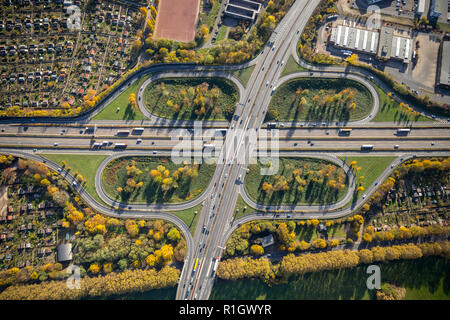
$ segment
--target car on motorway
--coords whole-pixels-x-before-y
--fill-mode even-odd
[[[53,145],[55,146],[58,146],[58,143],[56,142],[55,141]]]
[[[138,144],[142,143],[142,139],[138,138],[140,139],[137,139],[136,143]]]
[[[362,197],[364,200],[366,198],[366,194],[365,193]]]
[[[153,151],[153,154],[157,154],[157,151]]]
[[[398,149],[399,147],[399,145],[394,145],[394,149]]]

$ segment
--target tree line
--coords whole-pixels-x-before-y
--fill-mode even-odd
[[[86,298],[105,297],[113,295],[120,295],[135,292],[143,292],[155,289],[175,286],[179,277],[180,271],[173,267],[167,266],[158,271],[154,269],[144,270],[128,270],[118,273],[114,272],[104,276],[90,277],[85,277],[80,280],[81,289],[69,289],[67,285],[66,281],[51,281],[28,285],[14,285],[5,289],[0,295],[0,300],[72,300]]]
[[[291,253],[283,257],[280,263],[274,265],[266,258],[250,259],[252,258],[236,258],[223,260],[219,265],[217,269],[217,276],[222,279],[227,280],[236,280],[246,278],[259,278],[267,281],[276,282],[286,281],[291,275],[354,267],[360,264],[368,264],[376,262],[386,262],[405,259],[418,259],[424,256],[440,256],[446,258],[450,257],[450,242],[447,241],[429,243],[396,245],[389,247],[374,247],[370,249],[363,249],[359,251],[343,250],[338,250],[316,253],[312,253],[302,254],[297,256]]]

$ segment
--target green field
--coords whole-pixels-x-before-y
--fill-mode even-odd
[[[361,167],[360,171],[356,175],[357,178],[361,176],[365,177],[361,180],[363,188],[367,189],[377,178],[397,157],[393,156],[353,156],[347,156],[346,162],[349,166],[352,161],[357,161],[357,166]],[[345,160],[345,156],[341,156],[340,159]],[[383,183],[380,180],[379,183]]]
[[[246,87],[248,82],[255,67],[255,65],[249,67],[233,71],[232,74],[238,78],[243,85],[245,87]]]
[[[185,120],[222,120],[231,119],[235,109],[235,105],[238,101],[239,97],[238,89],[231,81],[221,78],[165,78],[154,81],[147,86],[144,92],[143,101],[147,109],[154,115],[170,119]]]
[[[152,157],[140,156],[132,157],[128,156],[112,160],[107,166],[102,174],[102,182],[105,193],[110,197],[119,201],[131,203],[145,203],[149,204],[162,203],[176,203],[185,202],[194,198],[203,192],[209,184],[215,170],[215,165],[200,164],[198,168],[198,176],[191,179],[184,176],[177,181],[178,186],[166,191],[162,190],[161,185],[155,182],[150,175],[150,170],[156,170],[159,165],[163,165],[171,174],[179,168],[184,166],[183,164],[177,165],[165,157]],[[126,167],[131,164],[131,159],[136,161],[136,168],[142,171],[142,173],[133,177],[136,183],[142,180],[143,186],[139,188],[134,188],[133,191],[126,192],[125,187],[129,178]],[[124,190],[118,192],[117,187],[122,187]]]
[[[292,73],[304,71],[305,71],[309,70],[299,65],[291,55],[288,59],[282,72],[281,77]]]
[[[411,115],[400,109],[400,106],[398,102],[388,96],[382,89],[372,82],[373,85],[377,91],[379,96],[380,104],[380,108],[374,119],[371,121],[378,122],[385,122],[392,121],[396,122],[400,124],[405,124],[410,122],[421,121],[432,121],[432,119],[422,116],[421,115],[417,117]]]
[[[146,119],[144,115],[138,110],[133,109],[129,103],[128,100],[131,93],[135,93],[137,97],[137,93],[139,88],[145,80],[145,78],[141,78],[132,84],[112,102],[96,115],[93,118],[93,120],[142,120]],[[116,108],[120,108],[119,112]]]
[[[353,268],[304,274],[300,276],[292,276],[287,284],[269,286],[260,280],[251,280],[229,281],[217,280],[210,295],[210,300],[239,300],[243,299],[254,300],[301,300],[305,299],[318,300],[361,300],[374,299],[375,295],[373,291],[366,288],[367,275],[367,266],[361,265]],[[381,270],[381,281],[395,284],[406,288],[405,299],[432,300],[450,300],[450,261],[443,258],[429,257],[415,260],[396,261],[379,265]]]
[[[310,242],[318,238],[323,238],[319,232],[317,228],[313,228],[304,226],[297,226],[295,230],[296,234],[296,239],[303,241]],[[327,228],[328,238],[329,240],[339,238],[346,238],[347,233],[346,232],[344,224],[335,224]]]
[[[197,221],[202,209],[202,205],[201,204],[194,207],[188,209],[177,211],[169,211],[174,215],[175,215],[181,219],[189,228],[192,234],[194,234],[196,227]],[[197,214],[195,214],[195,211],[197,211]]]
[[[297,121],[301,120],[312,121],[350,121],[363,119],[369,114],[373,106],[373,98],[367,88],[361,84],[355,81],[347,79],[330,79],[308,78],[300,78],[291,80],[281,85],[274,93],[269,106],[269,110],[266,116],[266,121],[274,120],[285,121]],[[352,103],[355,103],[355,109],[350,109]],[[347,89],[349,93],[343,93]],[[300,100],[304,100],[302,104]]]
[[[334,203],[342,199],[348,190],[347,177],[343,169],[334,165],[324,160],[308,158],[279,158],[279,169],[276,175],[261,175],[260,171],[261,165],[252,164],[248,166],[249,170],[245,178],[245,187],[249,197],[258,203],[267,204],[323,204]],[[284,176],[289,190],[283,191],[273,192],[269,194],[262,190],[264,182],[270,183],[275,187],[277,175]],[[303,172],[298,176],[304,181],[302,190],[296,189],[299,185],[293,176],[294,169],[299,169]],[[331,173],[327,179],[320,175],[318,170],[325,170],[329,164],[334,168],[334,172]],[[344,188],[335,188],[326,184],[332,180],[338,181],[339,178]]]
[[[235,209],[233,215],[234,220],[236,220],[248,214],[251,214],[256,212],[256,210],[246,203],[240,194],[239,194],[236,202]],[[239,210],[238,212],[235,210]]]
[[[103,205],[104,203],[98,195],[95,188],[95,176],[97,169],[101,163],[107,156],[105,155],[97,155],[75,154],[41,154],[46,158],[60,165],[62,160],[66,161],[67,167],[71,167],[70,173],[73,175],[75,171],[82,175],[86,180],[86,184],[85,188],[88,193],[96,200]]]
[[[224,25],[223,25],[219,28],[218,32],[215,42],[216,43],[224,39],[227,32],[227,29],[228,27]]]

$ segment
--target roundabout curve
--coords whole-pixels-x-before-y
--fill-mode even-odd
[[[239,186],[239,191],[245,202],[255,209],[266,212],[275,212],[303,213],[308,212],[308,213],[328,211],[329,210],[335,210],[342,207],[349,201],[350,201],[355,190],[355,177],[350,167],[341,160],[333,156],[325,154],[317,155],[319,154],[311,154],[293,155],[288,153],[284,154],[280,153],[280,157],[310,158],[324,160],[334,164],[343,169],[348,179],[348,189],[343,199],[334,203],[323,205],[298,205],[294,204],[286,205],[265,205],[257,203],[249,196],[245,187],[245,182]]]

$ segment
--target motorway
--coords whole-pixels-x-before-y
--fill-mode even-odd
[[[220,258],[229,235],[242,223],[256,219],[273,219],[275,209],[279,212],[280,218],[301,219],[342,217],[349,214],[360,207],[376,189],[375,183],[366,190],[365,195],[347,207],[354,190],[354,177],[337,157],[342,154],[361,154],[361,145],[368,144],[375,146],[371,153],[399,156],[376,180],[382,181],[388,177],[397,165],[409,158],[416,156],[448,156],[450,148],[449,122],[438,117],[437,121],[402,124],[394,123],[370,122],[379,110],[379,100],[371,80],[387,91],[387,87],[379,79],[371,79],[367,72],[358,68],[324,67],[309,66],[293,54],[298,63],[314,72],[299,72],[281,78],[284,63],[294,51],[299,36],[318,3],[317,1],[296,0],[271,36],[272,47],[266,46],[259,56],[250,62],[239,66],[224,66],[210,67],[190,65],[157,65],[143,70],[120,85],[87,114],[73,119],[43,119],[36,121],[21,119],[0,119],[0,152],[28,158],[45,163],[53,169],[58,171],[59,165],[41,157],[39,153],[61,153],[104,154],[109,155],[98,168],[95,180],[96,188],[100,197],[109,207],[99,203],[79,185],[75,187],[82,198],[94,209],[103,214],[123,218],[157,218],[171,221],[179,227],[187,240],[188,252],[179,281],[176,299],[208,299],[215,279],[213,268],[216,258]],[[203,129],[211,128],[211,137],[217,128],[228,128],[225,138],[199,137],[192,140],[204,140],[192,145],[192,150],[202,150],[202,143],[217,143],[218,163],[213,177],[207,189],[199,196],[186,203],[153,205],[117,203],[103,192],[101,180],[102,172],[108,162],[117,157],[128,155],[139,155],[170,156],[172,148],[180,141],[172,137],[179,135],[193,137],[192,121],[175,121],[154,116],[144,107],[143,96],[144,89],[151,81],[169,77],[206,77],[225,77],[235,84],[239,92],[239,101],[232,122],[202,122]],[[261,143],[271,142],[270,136],[274,131],[265,129],[264,120],[274,88],[293,78],[311,76],[329,78],[349,78],[364,84],[374,96],[372,109],[364,118],[345,123],[329,123],[300,121],[279,123],[279,152],[272,156],[305,156],[325,159],[343,167],[349,178],[348,192],[342,200],[336,203],[323,206],[263,206],[253,202],[246,194],[243,184],[248,163],[247,155],[266,148],[246,137],[249,130],[259,133]],[[132,121],[90,120],[134,82],[151,73],[151,75],[138,90],[138,104],[140,109],[149,119],[142,121]],[[189,208],[203,204],[193,236],[183,221],[169,212]],[[233,221],[234,208],[239,194],[258,211]],[[251,66],[256,66],[245,88],[229,71]],[[338,130],[344,126],[352,129],[349,136],[342,136]],[[411,128],[410,132],[405,136],[396,134],[398,128]],[[115,143],[124,143],[128,145],[127,149],[119,151],[113,147]],[[139,136],[131,132],[134,127],[143,127],[144,131]],[[71,183],[75,180],[68,172],[62,171],[63,176]],[[93,144],[105,141],[112,142],[99,148],[93,148]],[[125,136],[117,135],[118,129],[131,131]],[[187,128],[183,133],[177,132],[180,128]]]

